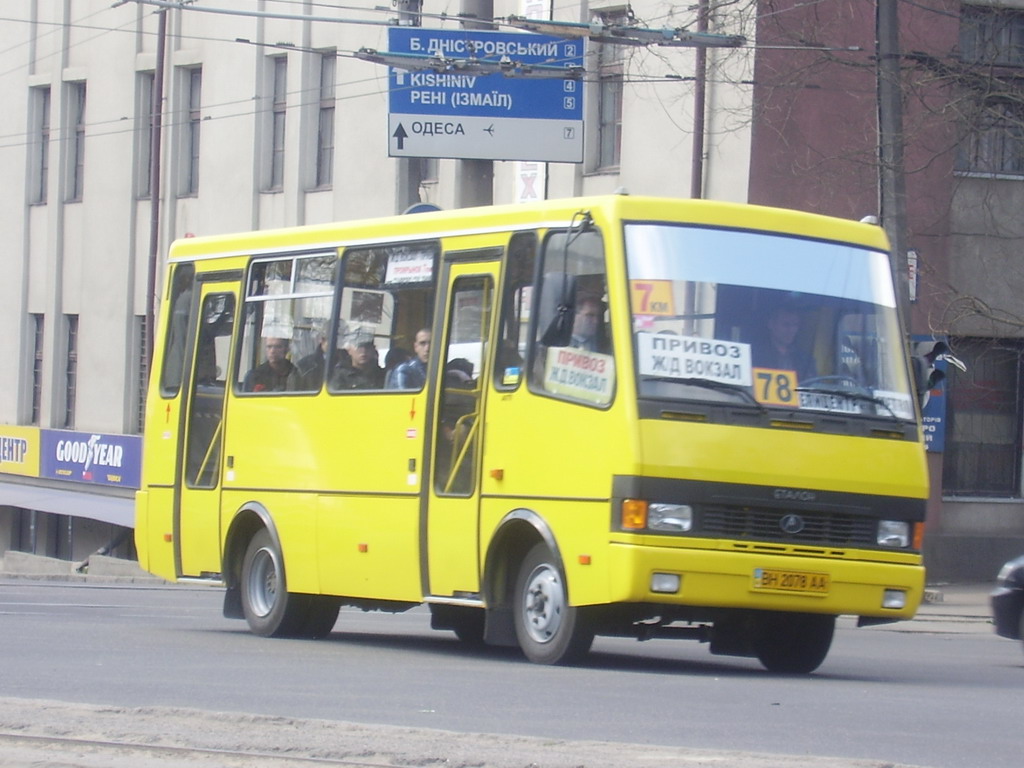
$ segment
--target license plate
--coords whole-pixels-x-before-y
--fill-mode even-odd
[[[764,590],[811,593],[816,594],[828,594],[830,587],[830,574],[820,573],[757,568],[753,573],[753,589],[758,590]]]

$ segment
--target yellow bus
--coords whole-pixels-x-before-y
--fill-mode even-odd
[[[920,543],[928,486],[918,407],[883,234],[877,226],[794,211],[716,202],[613,195],[428,213],[177,241],[169,255],[147,411],[142,486],[137,496],[136,543],[142,567],[169,580],[206,581],[225,586],[225,616],[244,618],[257,635],[322,637],[332,631],[341,605],[391,612],[428,605],[432,624],[467,642],[517,646],[534,663],[570,663],[588,651],[596,635],[693,638],[709,643],[711,653],[756,657],[770,671],[811,672],[825,659],[838,615],[854,615],[861,625],[913,618],[925,588]]]

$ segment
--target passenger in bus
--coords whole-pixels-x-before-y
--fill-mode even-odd
[[[395,372],[399,366],[412,358],[412,353],[402,347],[392,346],[386,354],[384,367],[385,373],[385,388],[389,389],[394,388],[394,380]]]
[[[350,363],[339,366],[332,376],[332,389],[339,390],[368,389],[381,389],[384,385],[384,370],[378,365],[379,355],[373,340],[362,339],[349,349]]]
[[[771,309],[765,324],[766,338],[753,346],[753,367],[796,371],[798,381],[814,377],[816,373],[816,366],[811,352],[801,346],[798,339],[801,326],[801,317],[797,309],[784,304]]]
[[[318,334],[318,346],[311,354],[307,355],[294,364],[294,368],[288,388],[297,391],[317,391],[321,388],[326,367],[326,360],[328,348],[328,340],[326,334],[322,332]]]
[[[243,390],[249,392],[282,391],[289,389],[289,378],[294,370],[294,366],[287,357],[291,340],[285,338],[269,337],[264,341],[266,360],[248,372],[243,383]]]
[[[420,389],[426,384],[427,362],[429,357],[431,338],[431,331],[427,328],[423,328],[416,332],[414,340],[414,357],[396,368],[392,380],[392,388],[401,389]]]
[[[444,379],[445,386],[466,389],[470,389],[474,387],[473,364],[467,358],[455,358],[446,363]]]
[[[584,295],[577,300],[570,346],[584,350],[605,353],[607,348],[603,326],[604,310],[603,302],[594,295]]]

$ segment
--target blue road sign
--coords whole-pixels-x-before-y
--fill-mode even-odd
[[[581,162],[583,153],[583,82],[570,78],[542,78],[528,75],[531,67],[583,67],[584,42],[528,33],[506,33],[481,30],[441,30],[421,28],[393,28],[389,30],[389,52],[430,57],[438,56],[455,62],[468,61],[465,67],[453,66],[447,71],[389,69],[389,156],[441,157],[568,162]],[[513,74],[474,72],[473,61],[501,65]]]

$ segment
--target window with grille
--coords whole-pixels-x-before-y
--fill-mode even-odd
[[[954,353],[967,365],[964,373],[950,365],[948,369],[947,433],[943,460],[943,492],[948,495],[1006,497],[1020,497],[1021,451],[1021,360],[1024,344],[1018,340],[974,338],[950,339]]]
[[[963,141],[959,146],[959,153],[957,166],[959,171],[988,174],[1024,175],[1024,103],[997,101],[980,105]]]
[[[78,202],[82,200],[84,189],[85,133],[86,133],[85,114],[86,86],[84,82],[69,83],[69,110],[68,133],[72,137],[68,162],[68,179],[67,202]]]
[[[960,27],[960,54],[963,61],[1004,66],[1024,66],[1024,11],[992,6],[965,5],[962,9]]]
[[[47,203],[51,122],[50,87],[32,88],[32,113],[33,128],[32,143],[33,141],[29,201],[33,204],[43,204]]]
[[[187,119],[185,128],[186,132],[183,150],[184,174],[181,187],[183,195],[188,196],[198,195],[199,181],[200,138],[202,117],[201,112],[201,99],[202,69],[194,68],[186,71],[186,95]]]
[[[334,51],[321,53],[321,61],[319,87],[319,105],[317,133],[315,180],[315,187],[325,187],[331,185],[333,180],[335,108],[335,97],[336,55]]]
[[[280,56],[271,59],[273,84],[272,91],[270,151],[270,169],[268,183],[268,190],[279,190],[283,188],[284,174],[285,148],[285,137],[287,102],[287,58]]]
[[[142,433],[145,421],[145,410],[150,366],[147,346],[148,324],[146,315],[136,315],[135,320],[135,345],[137,353],[136,401],[134,424],[134,432]]]
[[[596,170],[616,169],[620,165],[621,154],[623,98],[625,65],[624,46],[607,43],[597,43],[597,137]],[[628,10],[615,10],[599,14],[597,19],[606,24],[611,25],[628,23],[632,18]]]
[[[79,322],[78,315],[67,315],[65,319],[66,323],[66,352],[65,375],[65,411],[64,426],[68,428],[74,428],[77,393],[78,330]]]
[[[958,147],[957,170],[962,172],[998,175],[1024,175],[1024,101],[1018,95],[1024,82],[1021,78],[1024,73],[1024,11],[991,6],[966,5],[962,8],[960,26],[960,59],[968,65],[980,65],[973,73],[969,66],[964,71],[974,76],[963,80],[969,84],[963,104],[974,106],[966,113],[963,138]]]
[[[31,314],[33,329],[32,393],[31,414],[30,424],[39,425],[41,416],[43,380],[44,342],[45,319],[43,314]]]
[[[136,125],[139,132],[138,141],[138,152],[136,177],[137,181],[137,196],[142,199],[150,198],[152,182],[151,175],[151,168],[153,141],[153,128],[157,107],[153,102],[155,76],[154,72],[140,72],[137,76],[137,92]]]

